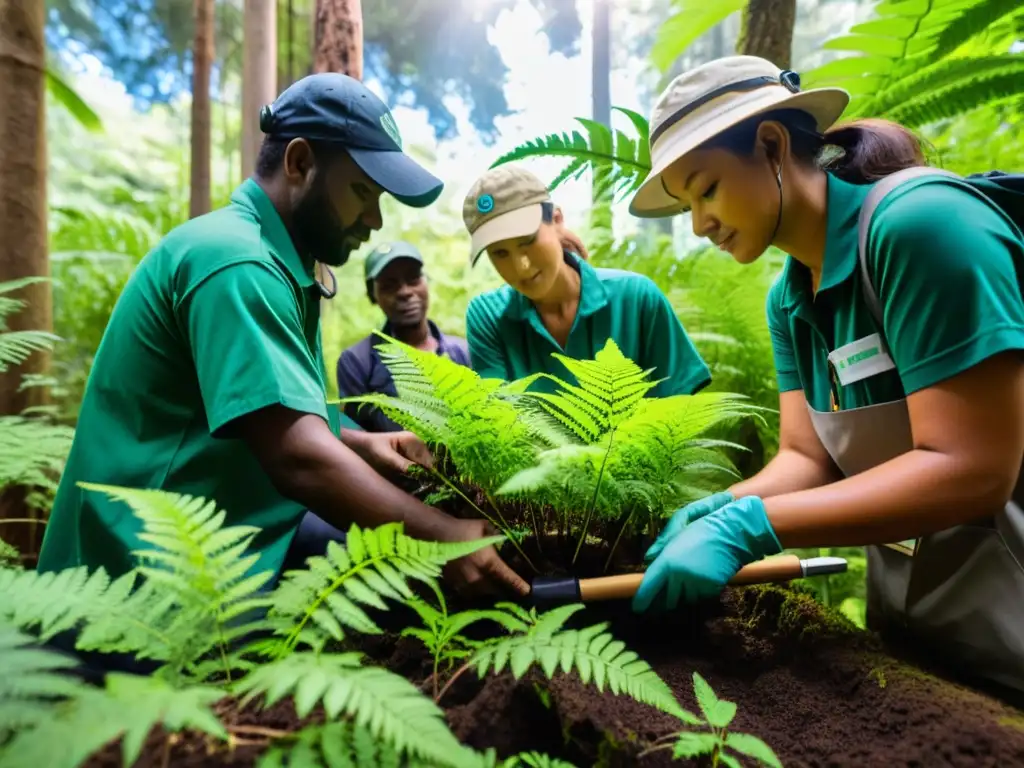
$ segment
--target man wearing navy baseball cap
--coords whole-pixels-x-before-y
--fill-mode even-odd
[[[409,535],[423,540],[474,541],[490,533],[483,521],[456,519],[418,501],[381,476],[432,460],[423,444],[408,432],[376,434],[341,428],[339,410],[328,406],[320,327],[320,302],[334,291],[316,279],[315,264],[339,266],[383,223],[379,201],[384,192],[411,206],[428,206],[440,195],[442,183],[403,152],[398,128],[387,106],[359,82],[341,74],[325,73],[302,78],[261,111],[260,123],[265,135],[254,176],[238,186],[227,206],[174,228],[139,264],[118,301],[94,361],[74,439],[42,547],[38,569],[51,572],[84,565],[116,577],[135,566],[137,552],[149,546],[140,538],[141,522],[122,503],[78,484],[83,482],[166,490],[214,500],[226,513],[225,525],[252,525],[257,531],[249,550],[259,554],[250,571],[280,574],[285,564],[302,564],[295,544],[311,537],[297,534],[308,509],[318,514],[321,550],[353,522],[365,528],[400,521]],[[445,574],[460,591],[488,591],[496,585],[525,595],[529,588],[489,546],[451,563]]]

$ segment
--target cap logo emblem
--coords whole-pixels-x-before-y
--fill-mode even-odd
[[[387,112],[379,117],[380,122],[384,130],[400,149],[402,148],[402,141],[399,129],[391,113]]]
[[[486,214],[492,211],[494,207],[494,198],[489,194],[485,194],[478,197],[476,205],[478,212],[482,214]]]

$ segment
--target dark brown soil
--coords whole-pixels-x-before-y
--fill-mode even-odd
[[[613,633],[641,655],[673,689],[684,707],[699,712],[692,693],[692,672],[699,671],[721,697],[738,703],[738,713],[730,729],[763,737],[787,766],[1024,766],[1024,713],[993,698],[943,680],[884,654],[878,640],[821,609],[807,594],[774,586],[728,589],[719,604],[664,616],[635,617],[626,605],[590,607],[576,616],[576,627],[610,620]],[[501,757],[536,749],[583,766],[674,766],[668,749],[638,757],[655,739],[679,730],[680,724],[648,706],[583,685],[574,675],[559,675],[548,681],[535,669],[516,682],[508,672],[479,682],[471,672],[461,676],[441,700],[451,727],[462,741],[477,748],[495,747]],[[188,734],[169,746],[163,734],[153,734],[139,766],[251,766],[261,751],[259,727],[292,731],[299,724],[289,705],[279,705],[265,712],[224,710],[224,719],[244,742],[233,749]],[[414,639],[388,635],[359,638],[358,647],[370,657],[430,690],[430,659]],[[113,747],[89,763],[90,768],[119,766]],[[412,622],[403,611],[382,615],[395,630]]]

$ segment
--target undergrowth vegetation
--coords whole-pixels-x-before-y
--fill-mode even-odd
[[[257,529],[247,526],[222,527],[226,513],[207,500],[164,492],[83,484],[83,492],[106,494],[127,504],[142,523],[138,568],[112,581],[102,569],[90,573],[83,567],[50,574],[0,567],[0,768],[72,768],[117,739],[125,766],[135,763],[155,725],[169,735],[186,730],[202,733],[227,750],[242,737],[220,718],[226,704],[268,706],[289,699],[306,727],[268,739],[259,766],[379,765],[470,766],[568,765],[533,752],[504,758],[462,746],[449,729],[440,706],[407,679],[382,667],[372,666],[343,643],[350,633],[381,634],[373,614],[399,602],[419,608],[429,631],[408,630],[433,646],[438,657],[465,660],[456,673],[435,667],[434,689],[441,674],[450,680],[470,668],[480,676],[510,669],[516,679],[535,666],[547,676],[570,671],[598,689],[626,695],[695,726],[704,721],[682,708],[664,681],[601,625],[568,629],[564,624],[584,606],[572,605],[541,613],[510,603],[465,615],[423,611],[423,586],[440,597],[437,580],[444,564],[501,538],[461,543],[422,542],[405,536],[399,523],[368,530],[352,525],[344,545],[332,543],[325,556],[310,558],[305,569],[290,571],[274,586],[272,573],[255,569],[258,557],[247,549]],[[86,684],[73,675],[75,662],[45,643],[72,632],[77,650],[127,654],[153,662],[152,675],[107,674],[102,688]],[[466,625],[489,618],[500,632],[487,639],[454,643]],[[770,762],[771,749],[750,754]]]

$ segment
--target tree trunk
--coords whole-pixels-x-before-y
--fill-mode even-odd
[[[193,73],[191,119],[190,217],[195,217],[209,212],[211,208],[211,141],[212,127],[210,91],[210,83],[214,49],[214,0],[194,0],[194,14]]]
[[[315,53],[314,72],[339,72],[361,80],[363,67],[363,27],[361,5],[361,0],[317,0],[317,11],[315,29]]]
[[[610,0],[593,0],[592,48],[592,119],[611,128],[611,107],[610,84],[611,56],[610,23],[611,7]],[[612,176],[608,168],[595,168],[593,172],[592,191],[591,228],[609,238],[608,245],[613,242],[612,194],[609,185]],[[596,239],[601,240],[601,234]]]
[[[43,0],[0,0],[0,282],[31,276],[49,277],[47,242],[47,181],[45,44],[44,40],[45,8]],[[0,414],[16,414],[28,407],[44,404],[47,389],[35,386],[18,393],[24,375],[45,373],[50,355],[36,351],[21,366],[13,366],[0,377]],[[9,329],[50,331],[52,327],[51,291],[48,282],[22,288],[15,297],[28,302],[28,306],[7,318]]]
[[[241,163],[242,177],[247,178],[252,175],[262,138],[262,134],[259,128],[259,111],[262,106],[273,101],[277,93],[276,76],[277,42],[276,23],[277,11],[276,0],[245,0],[244,13],[242,108],[242,142]]]
[[[789,69],[791,62],[793,33],[796,16],[796,0],[749,0],[742,13],[741,28],[736,50],[741,54],[757,56],[767,59],[782,69]]]

